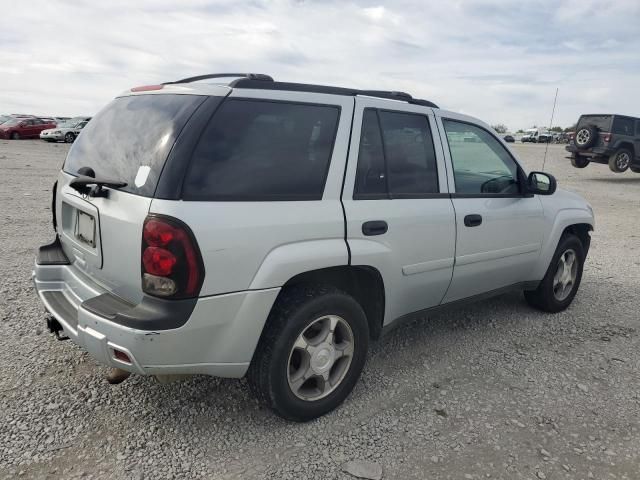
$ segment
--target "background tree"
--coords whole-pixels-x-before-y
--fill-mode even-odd
[[[564,132],[570,132],[575,131],[577,125],[575,124],[572,125],[564,129]]]
[[[496,124],[491,127],[498,133],[501,134],[507,133],[508,131],[508,129],[506,125],[502,124]]]
[[[551,132],[556,132],[561,133],[565,130],[563,128],[559,126],[555,126],[550,129]]]

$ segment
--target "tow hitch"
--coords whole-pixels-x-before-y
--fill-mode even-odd
[[[47,318],[47,327],[49,331],[55,335],[57,339],[61,341],[70,339],[69,337],[61,334],[63,332],[63,328],[60,324],[54,317],[51,316]]]

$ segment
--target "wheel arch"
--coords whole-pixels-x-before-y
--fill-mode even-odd
[[[349,265],[343,265],[312,270],[301,273],[292,277],[283,285],[279,296],[290,287],[308,284],[324,284],[333,286],[352,296],[362,306],[367,318],[371,338],[376,339],[380,337],[384,318],[385,302],[385,290],[382,276],[378,270],[372,266],[362,265],[355,266]]]
[[[622,140],[617,143],[617,144],[615,149],[617,154],[617,150],[624,148],[630,150],[630,151],[635,158],[636,154],[634,144],[630,142],[627,140]]]
[[[586,256],[590,246],[591,240],[590,232],[593,231],[593,226],[588,223],[575,223],[565,227],[560,237],[561,238],[568,234],[572,234],[576,236],[581,242],[584,248]]]
[[[580,208],[566,208],[557,212],[550,232],[543,243],[539,262],[533,276],[532,280],[539,280],[543,278],[547,270],[559,242],[563,235],[570,233],[576,235],[580,240],[585,248],[585,253],[587,252],[591,242],[590,232],[594,229],[594,219],[592,215],[588,210]]]

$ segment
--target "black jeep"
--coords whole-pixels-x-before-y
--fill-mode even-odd
[[[614,114],[590,114],[580,116],[576,127],[575,133],[566,148],[571,154],[570,158],[573,166],[577,168],[584,168],[591,162],[607,164],[613,172],[620,173],[630,168],[633,172],[640,173],[640,119],[632,117]]]

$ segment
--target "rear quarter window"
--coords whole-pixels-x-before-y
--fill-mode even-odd
[[[631,118],[619,117],[615,117],[613,121],[613,125],[612,129],[613,133],[624,135],[633,136],[634,134],[635,121]]]
[[[205,129],[195,150],[183,186],[183,199],[190,200],[235,201],[321,200],[323,193],[341,109],[336,106],[244,99],[227,99],[222,104]]]

